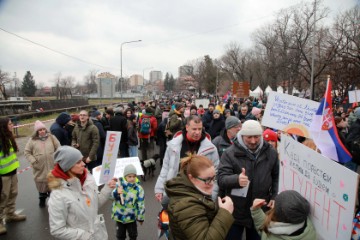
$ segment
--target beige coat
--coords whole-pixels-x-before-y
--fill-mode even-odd
[[[35,134],[30,138],[25,147],[24,154],[27,160],[31,164],[33,171],[34,180],[39,191],[40,192],[45,192],[39,184],[43,185],[46,189],[47,181],[47,175],[54,167],[54,161],[53,154],[57,149],[60,145],[60,144],[56,137],[49,133],[48,134],[48,138],[44,141],[40,140]]]

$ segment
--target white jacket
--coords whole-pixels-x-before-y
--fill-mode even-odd
[[[93,175],[88,173],[82,189],[80,181],[78,178],[71,178],[67,181],[57,178],[62,182],[59,188],[52,190],[48,204],[50,231],[51,235],[59,239],[78,240],[107,240],[108,238],[104,220],[102,215],[98,215],[98,210],[109,198],[112,189],[106,184],[99,194]]]
[[[177,175],[179,170],[180,162],[180,156],[183,138],[182,134],[175,136],[172,140],[167,143],[167,147],[163,161],[163,165],[155,186],[155,193],[164,193],[164,185],[166,181],[171,179]],[[213,161],[216,171],[219,164],[219,156],[216,148],[214,144],[206,137],[201,141],[197,154],[205,156]],[[217,189],[215,186],[214,190]]]

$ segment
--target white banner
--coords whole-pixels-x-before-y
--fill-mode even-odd
[[[310,149],[302,144],[283,134],[281,137],[280,150],[280,163],[279,186],[279,191],[290,190],[294,190],[298,192],[309,201],[311,208],[311,213],[310,217],[316,230],[319,239],[337,239],[342,240],[351,238],[352,228],[352,221],[354,217],[354,212],[357,194],[358,184],[358,174]]]
[[[265,126],[301,136],[307,137],[311,137],[310,135],[309,128],[312,121],[314,115],[318,109],[319,103],[311,100],[300,98],[286,94],[279,93],[271,91],[269,95],[264,114],[262,120],[262,125]]]
[[[349,99],[349,103],[359,102],[360,100],[360,90],[355,90],[353,91],[348,91]]]
[[[129,164],[133,164],[135,166],[137,173],[137,175],[144,175],[139,158],[137,157],[130,157],[126,158],[117,158],[115,166],[112,172],[115,174],[110,177],[111,180],[114,177],[118,178],[123,177],[123,174],[125,166]],[[100,176],[102,171],[102,166],[99,166],[93,169],[93,175],[98,186],[102,185],[104,183],[100,183]]]
[[[195,104],[198,109],[199,107],[199,105],[203,105],[203,108],[206,109],[208,108],[208,104],[210,103],[209,99],[195,99]]]
[[[109,181],[114,175],[114,171],[116,164],[117,155],[118,155],[120,141],[122,132],[114,131],[107,131],[106,140],[103,157],[101,173],[100,175],[99,182],[101,184],[103,184]]]

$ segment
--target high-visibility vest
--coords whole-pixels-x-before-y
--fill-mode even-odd
[[[18,161],[16,153],[15,153],[13,148],[11,146],[10,151],[10,155],[6,156],[5,157],[3,152],[0,152],[0,175],[3,175],[13,171],[13,170],[17,169],[20,165],[19,161]]]

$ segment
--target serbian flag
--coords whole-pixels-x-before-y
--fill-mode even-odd
[[[333,160],[341,163],[345,163],[351,160],[352,156],[341,141],[339,137],[334,119],[332,108],[332,99],[331,94],[332,88],[330,79],[327,80],[327,86],[324,98],[321,101],[319,108],[313,118],[310,128],[311,136],[317,146],[320,150],[321,154]]]
[[[227,101],[229,98],[230,96],[231,98],[231,93],[229,90],[222,98],[223,101]]]

